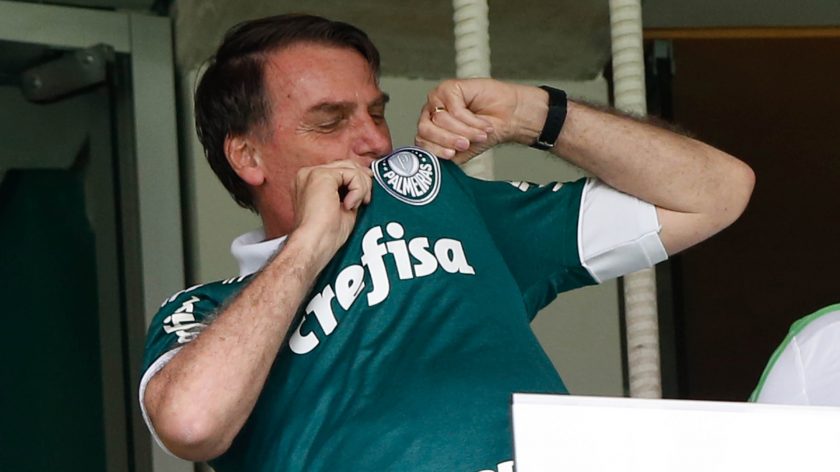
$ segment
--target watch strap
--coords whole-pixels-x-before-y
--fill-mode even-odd
[[[531,146],[536,149],[545,150],[551,149],[554,145],[564,124],[567,112],[567,96],[564,91],[546,85],[542,85],[538,88],[545,90],[548,94],[549,99],[548,104],[548,111],[543,128],[538,138]]]

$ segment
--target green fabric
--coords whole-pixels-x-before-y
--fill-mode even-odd
[[[595,283],[578,261],[576,231],[583,181],[561,186],[532,186],[525,192],[507,183],[485,182],[466,177],[453,163],[441,163],[440,194],[426,204],[416,205],[396,198],[375,184],[371,204],[361,211],[353,234],[319,277],[300,322],[279,355],[252,414],[229,450],[211,463],[217,471],[335,471],[339,470],[464,471],[495,470],[498,464],[512,459],[511,392],[566,393],[566,388],[529,327],[530,320],[560,291]],[[152,322],[147,345],[146,368],[165,351],[179,344],[175,332],[188,342],[193,319],[201,321],[247,282],[237,279],[202,286],[177,296],[164,306]],[[376,275],[380,258],[388,275]]]
[[[760,378],[758,384],[748,399],[749,402],[756,402],[765,384],[767,378],[774,367],[778,359],[796,336],[806,327],[815,320],[827,314],[840,310],[840,304],[834,304],[821,309],[794,322],[791,326],[787,335],[771,356],[771,357]]]
[[[0,350],[4,363],[2,402],[0,471],[105,471],[105,463],[94,236],[90,230],[85,212],[82,175],[76,172],[47,170],[9,171],[0,190],[0,282],[3,296],[3,340]]]

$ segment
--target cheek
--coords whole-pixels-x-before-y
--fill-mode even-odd
[[[340,132],[322,136],[317,140],[312,143],[308,150],[307,159],[310,166],[317,165],[328,164],[337,161],[347,159],[353,155],[352,150],[352,145],[353,141],[351,133],[345,132]]]
[[[392,139],[390,132],[390,129],[387,123],[383,123],[382,127],[382,131],[385,137],[386,137],[390,144],[389,146],[391,147],[393,146]]]

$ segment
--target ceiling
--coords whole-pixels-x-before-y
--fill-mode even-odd
[[[448,0],[414,0],[410,2],[396,2],[391,0],[61,0],[44,2],[29,0],[28,3],[41,3],[109,9],[148,11],[168,14],[173,18],[176,46],[176,60],[182,69],[194,68],[210,55],[226,30],[235,23],[250,18],[287,12],[307,12],[353,23],[367,32],[381,50],[383,74],[410,77],[435,78],[447,77],[455,75],[454,27],[452,2]],[[585,80],[598,76],[609,58],[609,12],[607,0],[489,0],[492,72],[494,76],[509,79],[552,79]]]
[[[75,6],[104,9],[117,10],[156,11],[161,11],[167,7],[173,1],[169,0],[51,0],[47,1],[39,0],[12,0],[24,3],[32,3],[58,5]]]
[[[410,77],[439,78],[455,75],[454,28],[452,2],[445,0],[415,0],[403,3],[389,0],[255,0],[177,0],[173,4],[176,38],[176,57],[181,68],[193,68],[211,54],[227,28],[244,19],[286,12],[309,12],[352,23],[367,31],[382,52],[383,74]],[[493,76],[510,79],[541,79],[554,78],[574,80],[591,79],[600,74],[610,55],[609,12],[607,0],[521,0],[515,1],[489,0],[492,70]]]
[[[287,12],[309,12],[353,23],[368,32],[383,53],[383,74],[410,77],[439,78],[455,75],[452,1],[448,0],[413,0],[409,2],[386,0],[59,0],[52,1],[21,0],[27,2],[152,12],[172,16],[174,24],[176,57],[180,69],[192,69],[210,55],[226,30],[235,23],[250,18]],[[587,80],[599,75],[609,59],[610,48],[608,0],[489,0],[492,70],[493,76],[509,79],[550,79]],[[643,0],[645,24],[647,28],[751,26],[835,26],[840,24],[840,4],[835,0],[799,0],[796,7],[786,0]]]

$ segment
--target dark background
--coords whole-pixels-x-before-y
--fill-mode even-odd
[[[750,395],[771,355],[787,333],[790,323],[840,299],[837,270],[840,265],[840,56],[840,38],[756,39],[685,39],[671,41],[670,65],[660,59],[654,75],[648,78],[652,110],[698,137],[746,161],[756,173],[756,189],[743,217],[720,235],[674,258],[663,271],[671,292],[663,291],[663,349],[665,358],[671,345],[673,361],[663,360],[667,396],[694,399],[743,401]]]

